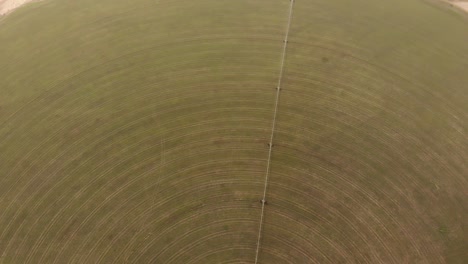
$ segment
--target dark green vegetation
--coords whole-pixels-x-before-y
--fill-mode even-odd
[[[254,262],[271,127],[289,4],[288,0],[180,0],[166,1],[134,0],[59,0],[39,2],[19,10],[0,21],[0,263],[250,263]],[[468,49],[468,20],[462,15],[416,0],[338,0],[332,1],[296,0],[289,38],[282,89],[280,97],[259,260],[266,263],[467,263],[467,204]]]

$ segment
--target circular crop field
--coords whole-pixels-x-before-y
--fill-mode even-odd
[[[468,220],[468,16],[441,3],[421,0],[293,0],[46,0],[29,4],[0,19],[0,263],[174,263],[178,264],[213,263],[290,264],[315,263],[468,263],[466,224]]]

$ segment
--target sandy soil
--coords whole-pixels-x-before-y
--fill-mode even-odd
[[[23,5],[29,2],[37,1],[39,0],[0,0],[0,16],[6,14]]]
[[[445,0],[447,1],[451,4],[467,12],[468,12],[468,0]]]
[[[458,6],[464,10],[468,12],[468,2],[456,2],[458,3],[453,3]]]

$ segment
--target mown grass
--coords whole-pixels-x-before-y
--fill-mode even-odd
[[[250,263],[254,261],[271,126],[289,1],[210,0],[190,1],[57,0],[35,3],[0,20],[0,263]],[[466,140],[468,88],[468,20],[456,13],[419,1],[295,1],[275,133],[260,256],[260,263],[462,263],[467,260],[460,245],[467,244],[462,221],[467,218],[466,196],[468,144]]]
[[[461,220],[467,216],[467,208],[461,201],[466,194],[466,167],[458,157],[467,157],[466,125],[467,77],[465,72],[468,52],[466,22],[463,18],[415,1],[354,1],[347,4],[342,1],[313,2],[297,1],[291,31],[283,91],[281,95],[275,148],[269,193],[272,205],[266,213],[265,240],[264,247],[275,249],[276,254],[290,254],[293,263],[305,263],[314,258],[320,263],[344,263],[352,259],[357,262],[376,263],[444,263],[448,262],[461,263],[467,259],[460,250],[454,254],[449,241],[466,241]],[[451,238],[441,241],[439,231],[440,221],[456,228]],[[459,258],[448,258],[447,251]]]

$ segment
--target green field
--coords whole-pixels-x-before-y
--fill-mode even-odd
[[[253,263],[273,264],[332,263],[409,263],[468,263],[468,138],[468,16],[437,2],[418,0],[295,0],[289,33],[278,102],[276,89],[279,78],[290,4],[288,0],[45,0],[24,7],[0,19],[0,263],[177,263]],[[268,169],[265,212],[261,205]],[[268,147],[275,119],[273,148]]]

